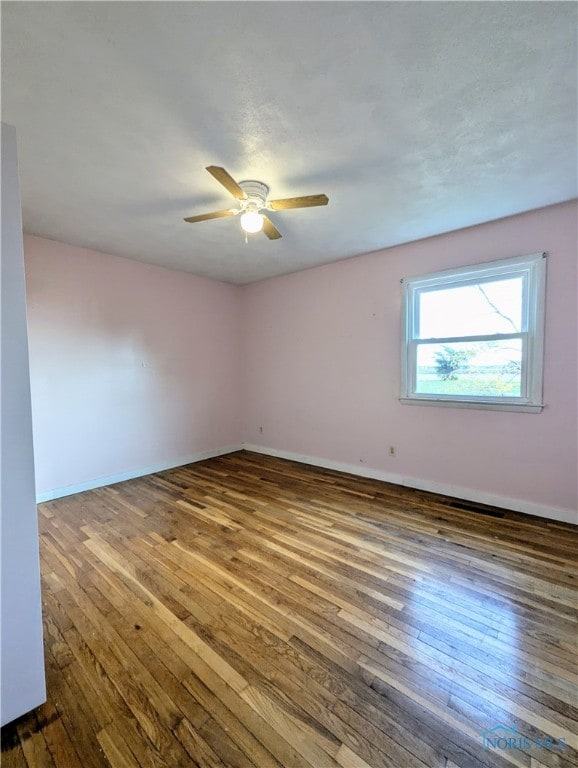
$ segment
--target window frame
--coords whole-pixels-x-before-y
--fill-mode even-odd
[[[402,312],[401,387],[400,402],[407,404],[429,405],[539,413],[544,407],[542,400],[546,272],[547,252],[540,252],[530,255],[504,259],[402,279]],[[416,392],[417,351],[420,344],[505,340],[521,338],[522,354],[521,395],[516,397],[425,393]],[[423,338],[419,338],[419,296],[426,291],[441,290],[512,278],[522,277],[522,330],[517,333]]]

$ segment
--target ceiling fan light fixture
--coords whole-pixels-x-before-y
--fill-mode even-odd
[[[262,215],[255,211],[247,211],[241,215],[240,220],[241,226],[246,233],[256,233],[262,230],[264,221]]]
[[[244,232],[253,234],[262,231],[269,240],[278,240],[283,236],[264,212],[328,205],[328,197],[324,194],[269,200],[269,187],[261,181],[248,179],[238,182],[221,166],[207,166],[206,170],[240,203],[238,207],[205,214],[191,216],[184,219],[187,223],[195,223],[207,220],[240,214],[240,223]],[[247,235],[244,240],[248,242]]]

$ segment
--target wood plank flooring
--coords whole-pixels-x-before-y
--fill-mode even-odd
[[[559,768],[578,765],[577,638],[577,528],[487,507],[474,512],[455,500],[249,453],[242,452],[47,503],[39,506],[48,703],[2,730],[3,767],[102,768],[198,766],[202,768],[487,768]]]

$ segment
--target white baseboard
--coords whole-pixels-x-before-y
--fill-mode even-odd
[[[508,497],[453,485],[440,483],[383,471],[378,469],[338,462],[327,459],[251,444],[243,444],[241,448],[245,450],[343,472],[408,487],[440,494],[456,498],[524,513],[566,523],[578,525],[578,513],[573,509],[543,505],[525,500]]]
[[[148,475],[192,463],[238,451],[244,449],[241,444],[224,447],[215,450],[197,453],[155,465],[126,471],[112,475],[96,478],[77,484],[49,490],[38,493],[36,499],[37,504],[85,491]]]
[[[37,494],[36,502],[40,503],[166,470],[241,450],[245,450],[369,478],[474,502],[503,508],[566,523],[578,524],[578,513],[571,509],[542,505],[530,501],[513,498],[448,484],[442,484],[368,467],[333,461],[328,459],[255,445],[243,443],[204,452],[197,453],[152,466],[143,467],[107,476],[95,478],[81,483],[41,492]]]

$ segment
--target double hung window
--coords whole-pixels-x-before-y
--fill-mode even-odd
[[[546,254],[540,253],[530,256],[507,259],[403,280],[402,402],[540,412],[542,406],[542,382]]]

